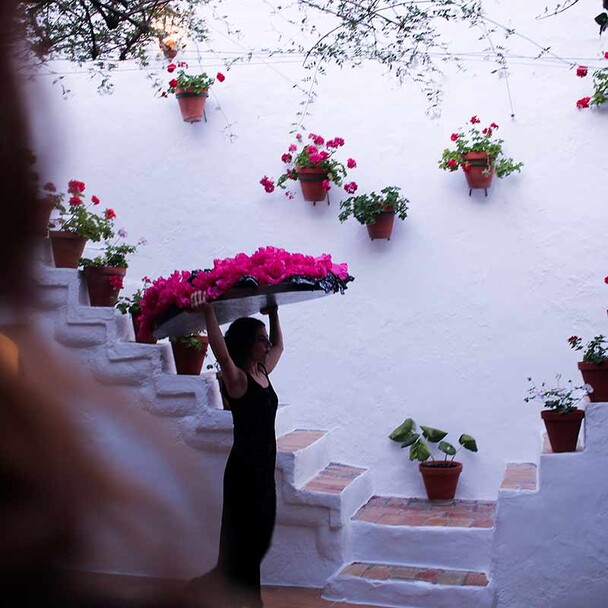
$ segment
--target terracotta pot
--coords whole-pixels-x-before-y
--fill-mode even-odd
[[[140,343],[149,344],[157,344],[157,339],[151,334],[147,335],[139,331],[139,315],[135,316],[131,315],[135,338],[136,342]]]
[[[208,336],[198,336],[199,341],[203,344],[203,348],[199,350],[181,343],[175,342],[171,342],[176,368],[177,374],[188,375],[199,375],[201,372],[208,345]]]
[[[175,94],[178,101],[182,117],[184,121],[190,123],[199,122],[202,120],[206,99],[208,96],[207,90],[202,91],[201,93],[196,93],[189,89],[183,89],[177,88]]]
[[[33,219],[32,232],[33,236],[44,237],[48,237],[48,230],[49,222],[52,211],[54,208],[54,203],[45,199],[37,200]]]
[[[161,46],[163,54],[166,59],[171,60],[175,58],[177,54],[177,50],[169,47],[163,46]]]
[[[460,462],[452,461],[447,463],[443,462],[424,462],[419,464],[419,469],[422,475],[425,487],[429,500],[450,500],[454,498],[460,474],[462,471],[462,465]]]
[[[494,168],[488,156],[485,152],[469,152],[462,156],[463,160],[467,162],[469,166],[468,171],[463,169],[467,183],[470,189],[488,189],[491,185],[494,173]]]
[[[392,232],[394,222],[395,212],[393,211],[385,211],[376,217],[376,222],[373,224],[366,224],[370,240],[379,239],[390,239]]]
[[[323,187],[323,182],[327,177],[327,171],[316,167],[308,167],[296,166],[296,171],[304,199],[311,202],[323,201],[327,197],[327,192]]]
[[[579,362],[578,367],[585,383],[593,386],[593,392],[588,395],[590,402],[608,402],[608,363],[604,364],[599,364],[584,362]]]
[[[65,231],[55,231],[51,230],[49,233],[54,262],[57,268],[77,268],[79,259],[82,255],[87,239],[76,233]]]
[[[84,269],[84,276],[88,291],[91,306],[102,307],[115,306],[121,287],[112,286],[112,277],[118,277],[122,280],[126,273],[126,268],[122,267],[102,266],[86,266]]]
[[[541,416],[544,422],[553,453],[554,452],[574,452],[576,449],[581,424],[584,414],[583,410],[576,409],[567,413],[560,413],[550,410],[545,410],[541,411]]]

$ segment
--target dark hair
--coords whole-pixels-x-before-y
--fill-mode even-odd
[[[246,364],[255,342],[256,335],[256,331],[261,327],[265,328],[265,324],[261,321],[257,319],[249,317],[242,317],[235,320],[230,326],[225,334],[225,340],[228,352],[230,356],[236,365],[241,368]]]

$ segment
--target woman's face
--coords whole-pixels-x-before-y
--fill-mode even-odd
[[[252,361],[256,363],[265,363],[268,353],[270,352],[271,346],[265,327],[259,327],[256,331],[254,342],[252,349],[251,356]]]

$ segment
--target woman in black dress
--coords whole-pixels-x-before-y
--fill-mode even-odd
[[[236,319],[223,337],[213,309],[206,301],[203,292],[197,291],[191,297],[192,310],[204,313],[210,346],[221,368],[222,391],[230,406],[234,425],[234,440],[224,473],[222,517],[218,566],[210,573],[196,580],[197,595],[218,592],[224,605],[237,608],[259,608],[263,606],[260,589],[260,564],[270,545],[276,514],[275,465],[276,457],[275,419],[278,400],[269,379],[269,374],[277,365],[283,350],[283,339],[276,305],[260,311],[269,316],[270,338],[262,321],[248,317]]]

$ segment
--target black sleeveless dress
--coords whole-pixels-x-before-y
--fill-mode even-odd
[[[275,418],[279,399],[268,379],[268,387],[264,388],[247,373],[247,390],[241,398],[235,399],[223,391],[231,409],[234,428],[233,446],[226,465],[223,483],[223,504],[220,539],[220,546],[217,570],[229,587],[229,595],[235,592],[235,606],[245,605],[251,608],[257,608],[263,606],[260,591],[260,564],[270,545],[276,514],[275,464],[276,454]]]

